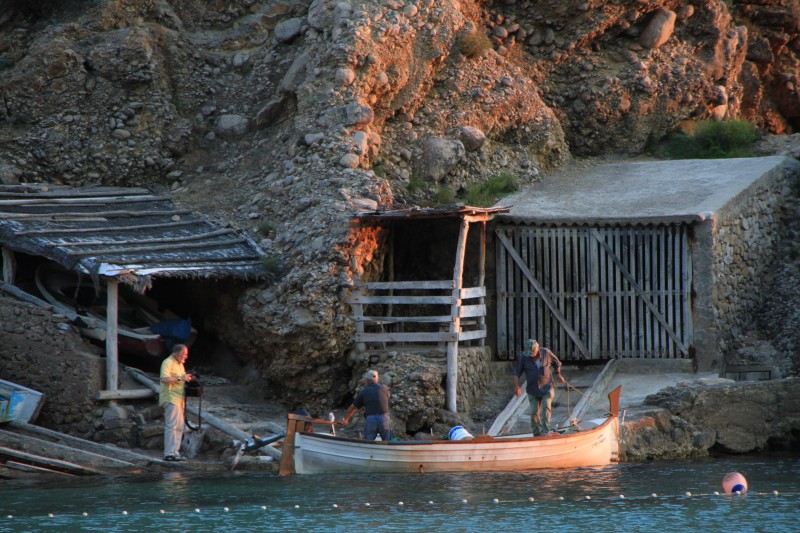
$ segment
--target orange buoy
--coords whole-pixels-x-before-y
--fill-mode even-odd
[[[725,475],[722,480],[722,486],[725,493],[746,493],[748,488],[746,479],[743,475],[737,472],[732,472]]]

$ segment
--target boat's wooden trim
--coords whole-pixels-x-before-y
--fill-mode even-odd
[[[455,441],[447,440],[370,442],[363,440],[313,432],[312,423],[316,421],[308,417],[290,414],[280,470],[281,475],[300,473],[344,472],[363,467],[382,472],[443,471],[491,471],[514,470],[530,468],[592,466],[615,463],[618,456],[620,386],[608,394],[610,415],[596,427],[575,433],[550,435],[541,437],[523,436],[492,437],[487,435],[480,435],[472,439]]]

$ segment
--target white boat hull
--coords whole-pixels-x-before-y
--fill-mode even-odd
[[[548,468],[563,468],[601,466],[617,462],[619,447],[619,422],[617,405],[612,405],[611,414],[601,425],[589,430],[543,437],[499,437],[479,436],[471,440],[459,440],[370,442],[325,434],[300,431],[293,435],[293,470],[288,463],[283,473],[311,474],[346,472],[362,472],[409,473],[518,471]],[[616,390],[612,401],[618,401],[619,390]]]

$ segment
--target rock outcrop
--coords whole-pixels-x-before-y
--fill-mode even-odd
[[[646,398],[645,403],[655,409],[638,412],[626,424],[622,434],[622,459],[629,461],[656,459],[670,459],[701,456],[714,452],[741,454],[768,450],[797,449],[800,415],[796,408],[800,399],[800,379],[791,378],[757,383],[734,383],[727,380],[718,380],[714,383],[694,382],[681,383],[674,387],[669,387]]]
[[[540,2],[287,0],[261,3],[233,0],[225,3],[106,0],[71,2],[12,2],[0,15],[0,178],[5,182],[136,185],[169,190],[180,203],[245,230],[259,240],[274,267],[270,282],[244,291],[233,305],[225,294],[207,320],[218,325],[217,335],[270,383],[270,395],[324,410],[348,397],[351,372],[346,355],[352,344],[349,310],[339,297],[350,287],[352,274],[380,271],[379,235],[353,234],[349,226],[354,213],[396,203],[427,204],[442,185],[458,194],[498,173],[511,173],[524,185],[573,155],[635,154],[686,120],[744,117],[775,133],[789,132],[800,125],[798,7],[792,0],[763,0],[729,5],[721,0],[609,2],[547,0]],[[446,140],[450,151],[426,150],[428,139]],[[421,167],[437,172],[420,176]]]

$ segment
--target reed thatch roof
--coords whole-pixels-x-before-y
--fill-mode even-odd
[[[173,277],[196,278],[219,277],[258,278],[265,273],[261,261],[262,253],[256,244],[233,229],[223,227],[187,210],[177,209],[171,200],[143,188],[98,187],[78,188],[45,184],[26,184],[22,185],[0,185],[0,244],[12,250],[50,259],[69,269],[95,276],[100,274],[140,286],[149,286],[151,277]]]

